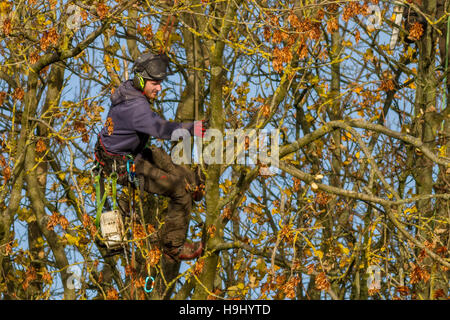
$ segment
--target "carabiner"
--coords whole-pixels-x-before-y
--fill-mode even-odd
[[[94,178],[98,175],[100,175],[101,171],[101,167],[98,162],[96,165],[92,166],[90,170],[89,169],[92,178]]]
[[[127,162],[127,167],[128,177],[130,182],[133,183],[135,182],[135,174],[136,176],[135,169],[135,165],[133,160],[131,159],[130,158]],[[131,169],[130,166],[130,162],[131,164]]]
[[[154,278],[150,276],[151,277],[146,277],[144,289],[144,291],[148,293],[152,292],[152,291],[154,287],[154,282],[155,282]],[[149,280],[151,279],[152,282],[151,287],[150,289],[147,289],[148,281]]]

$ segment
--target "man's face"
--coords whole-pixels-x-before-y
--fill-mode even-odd
[[[162,88],[161,83],[162,81],[147,80],[145,83],[144,89],[143,91],[145,96],[149,99],[155,99]]]

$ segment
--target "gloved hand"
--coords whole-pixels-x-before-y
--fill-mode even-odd
[[[205,134],[206,130],[206,124],[205,120],[200,120],[202,121],[195,121],[194,124],[194,136],[201,137],[203,138]]]

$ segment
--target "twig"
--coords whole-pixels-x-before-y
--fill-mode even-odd
[[[281,231],[282,230],[280,230],[277,235],[277,238],[276,243],[273,249],[271,257],[271,269],[272,281],[274,281],[275,276],[275,272],[274,268],[275,264],[275,260],[276,252],[281,240],[281,234],[280,236]],[[280,214],[282,217],[284,213],[285,199],[285,195],[286,194],[282,193],[280,208]]]

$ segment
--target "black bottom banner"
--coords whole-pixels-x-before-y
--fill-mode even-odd
[[[34,314],[50,314],[55,317],[81,316],[91,318],[95,316],[106,317],[113,319],[123,318],[125,320],[136,319],[181,320],[231,319],[262,320],[288,320],[283,318],[300,319],[315,317],[321,318],[329,314],[333,317],[345,316],[347,318],[353,318],[352,315],[372,316],[385,320],[387,311],[392,317],[398,309],[403,318],[423,312],[424,308],[432,308],[436,313],[440,307],[443,312],[448,312],[449,301],[291,301],[269,300],[206,300],[128,301],[117,300],[103,301],[52,301],[0,301],[0,307],[6,313],[10,308],[12,312],[19,311],[26,312],[30,311]]]

